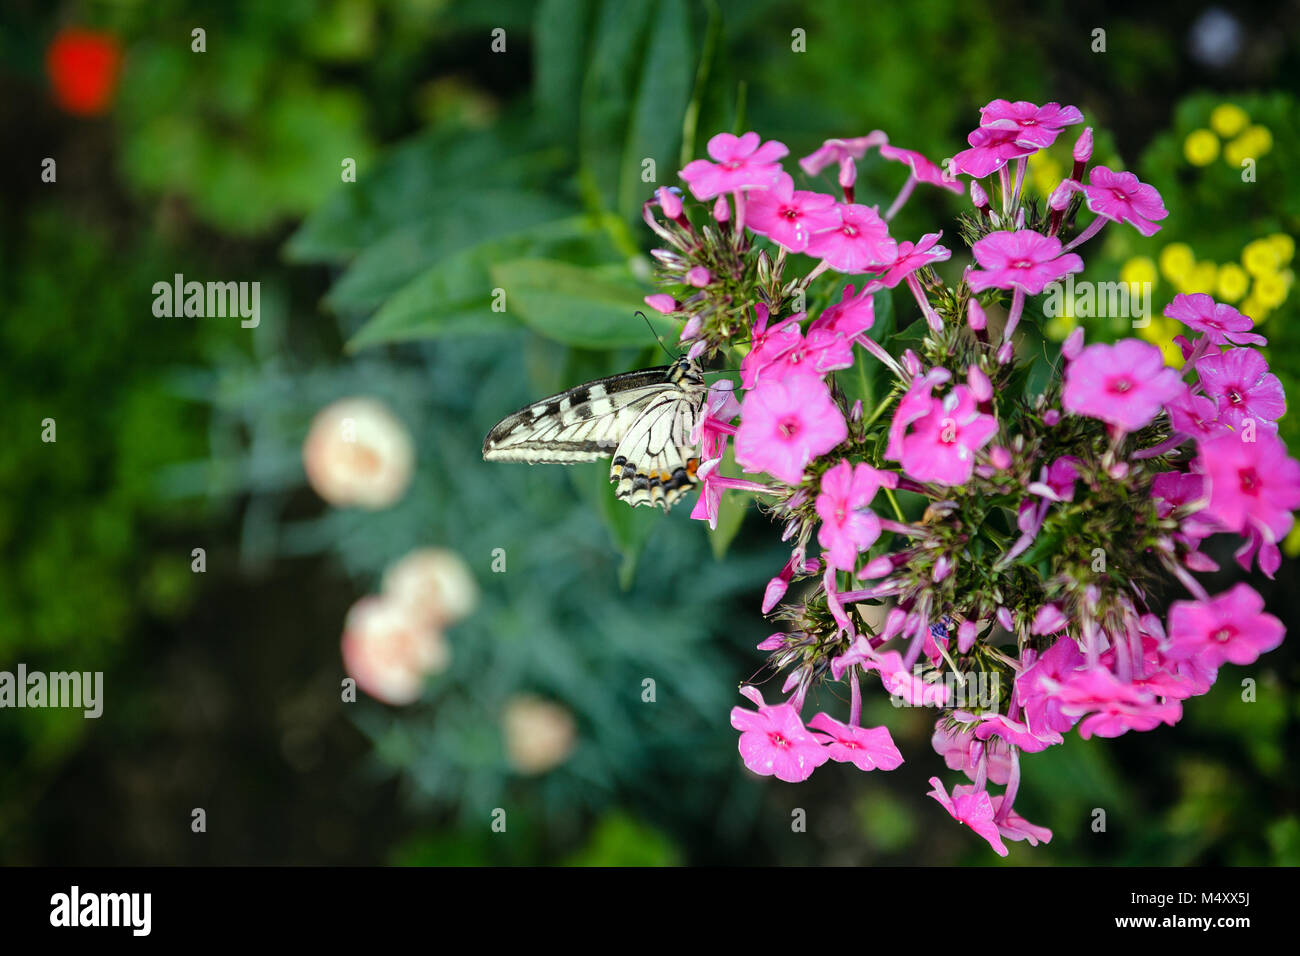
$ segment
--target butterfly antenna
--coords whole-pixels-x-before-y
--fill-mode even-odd
[[[661,335],[655,331],[648,318],[643,312],[638,310],[635,314],[641,317],[654,337],[656,341],[666,353],[670,359],[676,361],[679,356],[673,354],[663,343]]]

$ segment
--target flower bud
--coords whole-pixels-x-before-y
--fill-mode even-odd
[[[662,314],[668,315],[678,310],[679,306],[675,299],[671,295],[660,293],[644,297],[644,301],[649,307]]]
[[[958,637],[957,644],[959,653],[965,654],[970,651],[974,644],[978,633],[978,627],[975,622],[967,620],[962,622],[958,630]]]
[[[1073,179],[1063,179],[1048,197],[1048,208],[1055,212],[1063,212],[1068,206],[1075,191],[1079,188],[1079,184]]]
[[[999,365],[1007,365],[1014,357],[1014,347],[1012,341],[1004,341],[1002,345],[998,348],[996,355],[996,359]]]
[[[849,189],[853,187],[856,181],[856,166],[851,156],[846,156],[841,159],[838,180],[839,185],[844,189]]]
[[[712,277],[708,269],[702,266],[695,266],[686,273],[685,280],[687,284],[697,288],[703,288],[710,284]]]
[[[1076,163],[1086,163],[1090,161],[1093,150],[1093,138],[1092,127],[1084,127],[1084,129],[1075,142],[1073,149],[1073,158]]]
[[[970,299],[968,307],[968,322],[971,329],[976,332],[985,330],[987,324],[987,318],[983,309],[976,299]]]
[[[1073,361],[1079,355],[1083,348],[1084,338],[1084,330],[1081,326],[1075,328],[1066,339],[1062,346],[1062,354],[1066,361]]]
[[[990,462],[999,470],[1005,470],[1011,466],[1013,459],[1011,452],[1003,446],[994,446],[990,452]]]
[[[993,390],[991,382],[985,373],[975,365],[971,365],[968,369],[967,380],[971,392],[978,402],[986,402],[992,398]]]
[[[980,212],[986,212],[990,206],[990,202],[987,194],[978,181],[972,179],[970,183],[970,195],[972,202]]]
[[[668,218],[675,220],[682,216],[683,206],[680,195],[674,190],[667,187],[661,187],[655,192],[661,209]]]
[[[730,208],[725,196],[719,195],[713,207],[713,215],[716,221],[720,223],[726,223],[730,218]]]

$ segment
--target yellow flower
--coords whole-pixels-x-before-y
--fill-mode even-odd
[[[1294,255],[1295,249],[1295,243],[1292,237],[1284,233],[1277,233],[1267,237],[1267,241],[1272,245],[1275,251],[1279,267],[1290,263]]]
[[[1052,341],[1064,341],[1077,325],[1077,320],[1073,314],[1072,309],[1067,307],[1058,315],[1051,317],[1043,329]]]
[[[1244,315],[1250,317],[1254,321],[1255,325],[1261,324],[1268,315],[1270,310],[1252,295],[1243,302],[1239,307],[1239,311]]]
[[[1288,284],[1285,277],[1279,273],[1270,273],[1256,277],[1251,295],[1267,308],[1271,309],[1281,304],[1286,299],[1288,292]]]
[[[1238,106],[1231,103],[1222,103],[1214,108],[1210,115],[1210,124],[1214,131],[1224,138],[1235,136],[1249,123],[1249,116]]]
[[[1159,255],[1159,264],[1161,273],[1169,280],[1176,283],[1186,277],[1191,271],[1195,263],[1194,253],[1186,243],[1171,243],[1163,248]]]
[[[1216,264],[1207,261],[1196,263],[1180,287],[1184,292],[1212,294],[1216,288],[1218,269]]]
[[[1206,166],[1212,162],[1218,157],[1220,149],[1220,143],[1218,139],[1209,129],[1196,129],[1191,132],[1184,141],[1184,154],[1188,162],[1196,166]]]
[[[1237,301],[1246,294],[1250,283],[1250,277],[1243,268],[1235,263],[1227,263],[1218,270],[1216,286],[1217,299],[1231,303]]]
[[[1063,178],[1063,174],[1060,164],[1052,157],[1042,152],[1030,154],[1029,163],[1030,181],[1037,193],[1042,196],[1047,196],[1053,191]]]
[[[1157,282],[1158,277],[1155,263],[1147,256],[1136,256],[1127,260],[1120,269],[1120,280],[1131,285],[1148,283],[1153,285]]]
[[[1269,152],[1273,145],[1273,137],[1271,132],[1267,127],[1259,125],[1252,125],[1241,135],[1250,141],[1255,150],[1255,156],[1261,156]]]
[[[1244,247],[1242,255],[1242,262],[1248,272],[1257,277],[1276,271],[1279,264],[1277,248],[1270,239],[1259,239],[1251,242]]]
[[[1158,315],[1151,317],[1149,324],[1139,329],[1138,333],[1140,337],[1160,347],[1166,365],[1175,368],[1181,368],[1184,362],[1181,351],[1173,340],[1176,335],[1180,334],[1181,324],[1173,319]]]
[[[1287,556],[1293,558],[1300,554],[1300,522],[1296,522],[1285,538],[1282,544],[1282,549]]]

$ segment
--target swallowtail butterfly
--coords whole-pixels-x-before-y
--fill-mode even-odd
[[[708,389],[698,362],[683,356],[672,365],[619,374],[588,383],[534,403],[503,419],[488,433],[483,446],[484,460],[569,464],[611,457],[610,481],[616,484],[616,496],[633,506],[650,505],[668,510],[699,482],[695,472],[700,462],[690,438],[703,408]]]

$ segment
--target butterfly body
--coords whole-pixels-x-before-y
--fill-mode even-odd
[[[698,363],[683,357],[672,365],[615,375],[585,384],[531,404],[502,420],[489,433],[483,445],[484,460],[569,464],[611,457],[610,481],[616,484],[616,496],[634,506],[649,505],[668,510],[699,482],[695,473],[699,462],[690,439],[703,407],[708,390]]]

